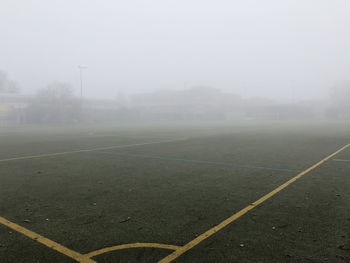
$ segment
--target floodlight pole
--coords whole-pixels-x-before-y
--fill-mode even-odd
[[[80,95],[82,99],[83,95],[83,81],[82,74],[82,70],[88,68],[80,65],[78,66],[80,77]]]

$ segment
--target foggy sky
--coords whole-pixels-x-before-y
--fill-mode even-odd
[[[126,93],[145,92],[160,89],[178,89],[198,85],[211,86],[245,96],[266,96],[279,99],[297,99],[320,98],[326,95],[329,87],[339,82],[350,79],[350,2],[346,0],[215,0],[133,0],[129,1],[113,0],[0,0],[0,69],[6,71],[10,77],[20,83],[23,93],[30,93],[54,81],[70,82],[78,92],[79,85],[78,64],[89,67],[84,72],[85,96],[111,98],[122,92]]]

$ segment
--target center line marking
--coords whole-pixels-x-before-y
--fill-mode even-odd
[[[47,157],[64,155],[77,153],[88,152],[103,150],[114,149],[121,148],[125,148],[129,147],[146,145],[157,144],[172,142],[187,140],[185,139],[175,139],[173,140],[161,141],[132,144],[123,145],[111,146],[94,148],[90,149],[86,149],[70,151],[61,152],[53,153],[41,154],[28,156],[12,157],[13,158],[0,159],[0,162],[5,162],[19,160],[31,159],[36,158],[40,158]]]

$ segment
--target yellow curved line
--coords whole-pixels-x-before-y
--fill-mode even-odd
[[[131,248],[159,248],[163,249],[176,250],[180,248],[180,246],[163,244],[157,243],[129,243],[131,244],[126,244],[109,247],[90,252],[84,255],[90,258],[98,255],[117,250],[119,250]]]

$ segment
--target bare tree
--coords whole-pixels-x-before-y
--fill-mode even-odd
[[[8,78],[7,74],[3,71],[0,70],[0,93],[18,93],[20,89],[18,83]]]
[[[81,101],[73,95],[73,91],[70,85],[65,83],[56,82],[51,84],[44,88],[38,91],[37,95],[28,109],[28,119],[30,122],[45,123],[59,124],[66,123],[72,123],[81,121],[82,116]]]
[[[348,81],[344,81],[343,83],[334,87],[330,90],[330,101],[331,105],[329,109],[327,111],[327,115],[332,118],[334,118],[345,119],[343,118],[349,119],[350,117],[350,84]]]

